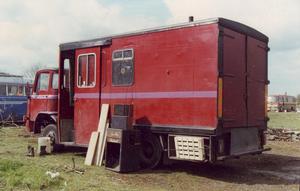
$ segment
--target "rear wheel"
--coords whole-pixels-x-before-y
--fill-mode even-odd
[[[157,136],[150,134],[145,134],[142,138],[141,146],[142,144],[141,157],[140,155],[142,166],[145,168],[155,168],[160,163],[162,155],[162,148],[159,140]]]
[[[55,124],[50,124],[48,125],[44,128],[41,130],[41,136],[44,137],[50,137],[51,145],[51,151],[56,151],[60,150],[61,146],[57,144],[58,139],[57,134],[57,128]]]

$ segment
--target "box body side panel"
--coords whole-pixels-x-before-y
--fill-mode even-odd
[[[140,125],[190,126],[199,127],[215,128],[217,124],[216,112],[217,108],[216,102],[217,98],[218,54],[218,24],[211,24],[200,26],[183,28],[179,29],[148,34],[113,39],[110,47],[103,47],[102,74],[103,78],[101,94],[102,103],[108,102],[112,105],[117,104],[134,104],[134,124]],[[129,86],[113,86],[111,77],[112,73],[112,66],[111,55],[114,50],[132,48],[134,51],[134,83]]]

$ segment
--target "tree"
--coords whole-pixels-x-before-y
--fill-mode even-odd
[[[33,83],[35,76],[35,75],[38,70],[46,68],[45,64],[38,63],[34,63],[36,64],[33,64],[27,67],[24,71],[23,76],[26,81],[30,83]]]

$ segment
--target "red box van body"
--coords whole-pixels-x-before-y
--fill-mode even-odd
[[[168,152],[169,158],[189,160],[185,157],[178,157],[177,148],[178,140],[195,138],[204,144],[202,161],[214,161],[228,157],[246,154],[261,153],[264,149],[264,132],[267,127],[266,104],[267,86],[269,82],[267,77],[268,47],[268,37],[254,29],[240,23],[221,18],[193,22],[90,40],[60,44],[58,119],[58,138],[60,143],[82,146],[87,146],[92,131],[96,131],[99,118],[101,104],[108,103],[111,107],[112,114],[114,104],[133,104],[133,124],[136,129],[147,129],[153,136],[158,138],[164,151]]]

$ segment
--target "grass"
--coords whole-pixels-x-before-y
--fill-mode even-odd
[[[27,188],[31,190],[37,190],[47,188],[59,188],[60,183],[63,179],[60,177],[52,179],[50,177],[46,176],[42,169],[38,168],[33,169],[31,166],[27,166],[26,163],[23,163],[16,160],[0,159],[0,177],[3,177],[0,179],[1,185],[4,185],[7,189],[11,189],[19,187]]]
[[[268,127],[273,128],[286,128],[296,130],[300,130],[300,113],[298,112],[269,112],[268,115],[270,119],[270,120],[268,123]]]
[[[0,130],[0,190],[121,190],[138,190],[135,185],[125,184],[121,175],[113,172],[107,171],[102,167],[92,167],[84,166],[84,156],[80,155],[80,153],[62,153],[40,157],[26,157],[27,147],[28,143],[36,148],[37,142],[35,137],[27,137],[21,136],[25,133],[23,129],[15,128],[4,128]],[[73,156],[75,159],[76,167],[87,170],[84,175],[77,174],[73,172],[65,172],[64,166],[71,166]],[[52,179],[45,173],[48,171],[55,172],[59,172],[60,176]]]
[[[182,166],[177,164],[170,166],[166,166],[156,170],[147,170],[126,174],[121,174],[109,171],[103,167],[87,166],[84,165],[84,156],[82,152],[59,153],[42,157],[26,157],[27,145],[31,145],[37,148],[37,138],[28,135],[23,128],[0,128],[0,190],[63,190],[67,191],[94,190],[134,190],[156,190],[240,190],[240,188],[247,190],[273,190],[278,188],[278,179],[271,179],[267,176],[263,179],[255,174],[249,174],[245,173],[245,169],[241,170],[236,170],[230,168],[231,163],[244,167],[243,161],[236,163],[238,161],[226,162],[223,166],[217,167],[184,162]],[[269,127],[278,128],[289,128],[300,129],[300,113],[269,113],[270,120]],[[72,165],[72,158],[75,158],[76,167],[86,171],[83,175],[65,171],[63,167]],[[282,148],[282,144],[275,144],[271,146],[277,151],[284,152],[290,149]],[[52,179],[45,173],[48,171],[61,173],[58,177]],[[297,144],[293,153],[298,153],[299,148]],[[253,180],[257,185],[248,184],[249,180]],[[229,177],[226,169],[232,170]],[[266,186],[266,182],[271,184]],[[251,166],[252,162],[247,165]],[[280,184],[284,187],[284,184]]]
[[[45,164],[43,164],[43,158],[29,158],[25,156],[26,154],[27,144],[35,145],[36,143],[35,138],[25,138],[18,135],[23,132],[23,129],[19,129],[15,128],[11,129],[5,129],[0,129],[0,190],[41,190],[47,188],[51,190],[60,189],[63,181],[62,177],[52,179],[45,174],[45,168],[49,169],[54,163],[47,160]],[[45,167],[48,162],[50,166]]]
[[[176,171],[167,167],[159,170],[144,170],[132,173],[122,174],[107,170],[103,167],[89,166],[84,165],[85,154],[81,152],[58,153],[41,157],[37,156],[33,157],[27,157],[27,146],[30,145],[37,148],[37,137],[28,136],[23,136],[28,134],[22,128],[0,128],[0,191],[13,190],[62,190],[67,191],[100,190],[111,191],[115,190],[130,191],[146,191],[153,190],[157,191],[178,190],[182,190],[186,187],[193,185],[189,190],[195,190],[204,183],[207,178],[199,180],[200,176],[189,176],[186,172]],[[72,166],[72,158],[75,158],[76,168],[84,169],[85,173],[82,175],[72,172],[65,172],[65,166]],[[59,177],[52,179],[45,173],[48,171],[61,173]]]

